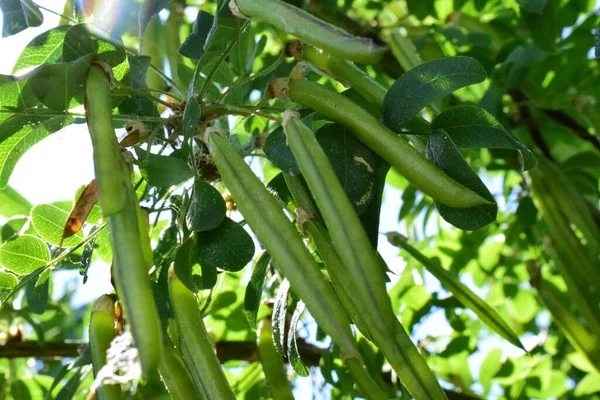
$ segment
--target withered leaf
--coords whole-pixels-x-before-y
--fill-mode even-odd
[[[74,235],[82,229],[83,225],[89,214],[93,206],[97,201],[97,195],[95,179],[93,179],[85,188],[78,199],[65,224],[63,232],[63,240]]]

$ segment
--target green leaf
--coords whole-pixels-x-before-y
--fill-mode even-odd
[[[419,111],[437,99],[463,87],[482,82],[486,77],[485,71],[478,61],[469,57],[460,56],[439,59],[422,64],[408,71],[397,80],[388,91],[384,100],[384,123],[395,132],[401,132],[408,121],[417,115]]]
[[[213,24],[214,16],[205,11],[201,10],[198,12],[192,33],[187,37],[179,49],[179,53],[184,56],[193,59],[199,59],[204,53],[204,46]]]
[[[201,264],[208,263],[218,268],[232,272],[238,271],[242,269],[251,261],[255,251],[254,243],[251,237],[241,225],[226,217],[225,220],[216,228],[210,231],[200,232],[196,234],[197,240],[197,248],[199,260]]]
[[[242,33],[239,39],[228,56],[233,70],[236,75],[241,76],[245,75],[249,71],[251,72],[254,59],[253,54],[254,56],[255,40],[256,34],[252,28],[252,26],[248,26]]]
[[[600,373],[590,373],[584,377],[579,382],[575,388],[574,395],[578,398],[600,392]]]
[[[547,0],[516,0],[520,7],[530,12],[535,13],[541,14],[547,2]]]
[[[10,389],[10,393],[13,399],[26,400],[32,400],[29,388],[26,383],[22,380],[16,380],[11,383]]]
[[[196,126],[200,120],[201,114],[201,108],[197,100],[193,95],[188,100],[186,104],[183,116],[182,124],[183,126],[184,142],[187,143],[189,139],[195,135],[196,131]]]
[[[522,170],[527,170],[533,168],[537,163],[537,159],[533,153],[524,145],[513,137],[492,115],[482,108],[471,106],[459,106],[448,109],[435,118],[432,124],[432,130],[443,129],[452,139],[455,144],[458,148],[492,148],[513,149],[519,151]]]
[[[523,289],[519,289],[516,295],[505,302],[510,316],[516,321],[521,324],[526,324],[532,320],[538,314],[539,310],[538,304],[534,294],[531,290]]]
[[[350,131],[340,124],[329,124],[318,130],[315,135],[318,142],[331,162],[336,175],[359,216],[366,211],[375,195],[376,189],[375,181],[376,175],[375,173],[380,161],[379,156],[355,137]]]
[[[12,172],[17,162],[24,153],[31,147],[46,137],[73,122],[73,118],[66,116],[47,117],[43,116],[38,116],[16,115],[3,122],[0,126],[0,189],[5,188]]]
[[[427,147],[427,157],[433,161],[438,168],[445,172],[449,176],[489,201],[493,203],[469,208],[455,208],[440,203],[436,201],[435,204],[440,214],[446,221],[463,230],[474,230],[482,228],[496,220],[498,208],[494,198],[489,191],[478,175],[473,171],[444,130],[436,130],[431,134]]]
[[[192,197],[186,217],[187,226],[190,231],[197,232],[209,231],[219,226],[224,220],[226,212],[226,204],[220,192],[206,181],[195,180]]]
[[[47,264],[51,260],[50,252],[46,243],[41,239],[35,236],[29,235],[23,235],[14,238],[4,243],[0,249],[0,262],[4,267],[18,275],[26,275],[33,272]]]
[[[31,212],[31,220],[33,227],[40,237],[41,237],[47,242],[54,246],[60,246],[63,234],[64,226],[68,218],[69,213],[51,204],[41,204],[33,208]],[[84,239],[81,231],[73,236],[64,240],[62,244],[62,248],[70,248],[80,243]]]
[[[86,373],[83,372],[83,368],[79,367],[75,372],[69,379],[61,389],[58,393],[54,399],[57,400],[72,400],[74,397],[79,387],[89,371],[90,370],[85,370]]]
[[[377,249],[379,237],[379,227],[381,216],[381,211],[383,200],[383,194],[386,183],[386,177],[390,169],[390,165],[383,160],[379,160],[379,165],[375,170],[375,185],[373,199],[368,207],[360,217],[361,221],[374,249]]]
[[[200,290],[210,289],[216,284],[217,274],[216,267],[209,263],[202,262],[201,266],[198,262],[199,260],[198,253],[197,238],[195,235],[186,240],[178,249],[175,257],[174,266],[174,270],[176,275],[187,288],[194,293]]]
[[[419,19],[423,19],[430,15],[435,17],[435,11],[434,0],[407,0],[406,2],[410,13],[415,15]]]
[[[37,70],[37,73],[30,78],[30,83],[33,87],[33,91],[41,103],[51,109],[59,111],[64,111],[78,104],[82,104],[84,95],[84,84],[86,75],[88,68],[87,59],[72,63],[48,64],[44,65]]]
[[[23,69],[44,64],[53,64],[59,61],[62,55],[63,45],[66,33],[70,26],[66,25],[62,25],[51,29],[40,34],[30,41],[20,55],[13,68],[13,74]]]
[[[234,34],[239,24],[239,20],[232,15],[226,1],[220,1],[218,9],[214,17],[212,26],[204,44],[204,52],[199,58],[194,72],[194,76],[189,88],[189,92],[196,96],[204,86],[206,81],[206,77],[216,66],[222,54],[226,49],[229,44],[234,38]],[[221,67],[227,68],[226,64],[222,64]]]
[[[553,52],[557,49],[557,42],[561,35],[562,30],[561,15],[562,9],[559,9],[559,0],[549,0],[543,8],[542,12],[529,12],[523,11],[522,16],[527,28],[529,29],[529,34],[535,45],[544,51]]]
[[[43,21],[43,15],[37,5],[32,0],[0,0],[0,9],[3,20],[2,27],[2,37],[10,36],[18,33],[30,27],[37,27],[41,25]]]
[[[82,281],[85,286],[89,277],[88,272],[91,265],[94,249],[95,243],[97,236],[90,240],[85,243],[81,256],[79,264],[79,273],[82,277]],[[95,233],[98,229],[98,227],[93,227],[90,232],[90,234]]]
[[[100,60],[115,68],[115,71],[120,70],[126,62],[126,56],[125,51],[121,43],[115,44],[100,38],[93,34],[94,29],[92,24],[85,23],[71,26],[64,36],[62,59],[63,62],[72,62],[86,55],[94,55]],[[115,73],[115,79],[120,80],[122,77]]]
[[[29,77],[36,73],[37,69],[29,73],[19,77],[8,75],[0,75],[0,112],[0,122],[2,122],[11,116],[12,116],[15,109],[22,111],[32,107],[39,103],[39,102],[32,89],[32,87],[29,83]]]
[[[446,289],[454,295],[459,302],[472,311],[489,327],[512,344],[524,350],[518,336],[490,305],[481,299],[455,276],[440,265],[439,261],[428,258],[415,248],[408,244],[407,239],[398,233],[389,232],[387,237],[391,244],[400,247],[406,251],[425,267],[428,271],[434,275]]]
[[[335,173],[356,210],[359,215],[363,214],[369,207],[376,193],[377,188],[376,181],[376,171],[381,160],[379,156],[361,142],[348,130],[340,124],[327,124],[317,131],[315,135],[317,140],[332,163]],[[282,128],[278,127],[268,137],[263,147],[265,154],[270,161],[283,171],[291,175],[296,175],[300,173],[298,165],[288,145]],[[302,120],[307,125],[312,125],[312,116],[309,115]]]
[[[147,0],[143,2],[142,9],[139,15],[140,41],[141,43],[145,31],[152,18],[158,14],[169,2],[169,0]]]
[[[502,350],[497,348],[490,350],[486,356],[481,365],[479,372],[479,380],[484,388],[486,393],[490,391],[493,381],[493,379],[500,370],[502,365]]]
[[[2,271],[0,271],[0,289],[12,289],[17,286],[18,282],[18,278],[14,275],[10,273]]]
[[[141,173],[144,178],[150,185],[158,187],[168,187],[179,184],[193,177],[193,173],[187,162],[172,156],[165,156],[149,153],[139,148],[134,149],[140,161],[140,167]]]
[[[147,74],[151,61],[151,57],[147,56],[134,56],[128,55],[127,60],[129,67],[128,72],[123,79],[124,83],[130,86],[134,89],[143,89],[147,88]],[[158,112],[155,103],[149,97],[142,94],[134,93],[119,104],[119,113],[141,116],[157,116]]]
[[[141,56],[133,56],[129,55],[127,58],[129,65],[129,71],[124,80],[128,83],[131,87],[136,89],[147,88],[147,72],[149,67],[151,63],[151,57],[143,55]]]
[[[41,273],[37,280],[33,280],[26,286],[26,297],[29,308],[36,314],[42,314],[45,312],[49,298],[49,294],[51,279],[51,270],[48,269]]]
[[[257,316],[260,304],[260,302],[269,264],[271,260],[270,256],[265,250],[254,266],[250,280],[246,288],[244,300],[244,312],[249,323],[253,330],[257,328]]]
[[[298,175],[300,172],[298,165],[287,143],[286,137],[283,131],[283,127],[281,126],[270,133],[263,146],[263,151],[268,159],[276,166],[283,171],[291,175]]]
[[[29,220],[29,217],[17,217],[9,220],[3,225],[1,230],[0,236],[1,234],[0,242],[6,241],[15,235],[18,234]]]
[[[16,215],[28,215],[31,208],[31,204],[21,195],[11,187],[7,186],[2,190],[0,190],[0,216],[8,217],[12,217]]]
[[[272,179],[268,182],[267,187],[273,195],[277,201],[281,204],[284,209],[288,204],[293,201],[293,198],[286,183],[284,178],[283,173],[279,173]]]
[[[303,301],[298,301],[290,323],[287,345],[288,359],[294,370],[299,376],[304,377],[309,376],[309,371],[303,363],[299,354],[297,344],[296,333],[301,316],[305,308]]]
[[[284,349],[286,344],[285,340],[286,334],[286,321],[288,300],[288,296],[290,285],[288,280],[284,279],[279,286],[274,302],[272,318],[272,324],[273,332],[272,330],[273,342],[276,350],[282,357],[285,353]]]

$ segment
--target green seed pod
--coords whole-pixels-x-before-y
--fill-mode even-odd
[[[193,293],[188,290],[176,276],[172,268],[169,271],[169,291],[173,310],[178,326],[183,355],[192,373],[192,378],[205,398],[217,400],[224,399],[236,399],[226,379],[203,322],[201,313],[196,299]]]
[[[147,56],[151,57],[151,64],[161,70],[164,70],[165,54],[165,27],[158,16],[152,18],[145,31],[142,43],[141,54]],[[155,71],[149,67],[147,74],[147,84],[149,88],[154,89],[165,90],[167,85],[160,75]]]
[[[304,45],[299,41],[288,42],[285,50],[299,61],[307,61],[314,65],[320,71],[327,74],[340,81],[345,85],[353,88],[378,107],[382,107],[386,92],[386,89],[351,62],[309,45]]]
[[[121,159],[120,150],[112,125],[112,109],[110,101],[110,84],[108,76],[100,65],[91,65],[86,82],[86,92],[85,109],[86,119],[93,146],[94,164],[99,205],[105,218],[120,212],[125,206],[128,180],[123,180],[123,172],[124,164]]]
[[[308,252],[295,227],[291,224],[274,198],[227,141],[216,133],[209,135],[209,148],[223,180],[248,224],[272,257],[281,273],[289,280],[292,290],[300,296],[319,325],[341,347],[342,357],[362,390],[372,399],[386,398],[365,369],[350,329],[348,317],[344,308],[329,282],[325,280],[314,259]]]
[[[293,80],[285,78],[279,78],[272,82],[270,86],[271,95],[288,101],[292,101],[312,108],[348,128],[364,143],[377,153],[400,172],[405,178],[423,192],[439,202],[446,205],[457,208],[467,208],[490,203],[490,202],[454,180],[443,172],[416,150],[390,130],[379,120],[364,109],[342,95],[317,83],[303,79]]]
[[[282,273],[290,282],[292,289],[300,296],[319,325],[343,350],[349,356],[359,357],[346,313],[331,286],[324,278],[313,257],[309,254],[296,229],[287,218],[276,201],[244,161],[224,138],[212,132],[209,138],[209,147],[214,160],[226,186],[231,193],[246,221],[269,253]]]
[[[327,226],[333,246],[347,272],[339,271],[335,262],[329,266],[335,269],[334,274],[342,287],[351,294],[351,312],[360,316],[358,327],[368,326],[367,333],[380,348],[410,393],[419,398],[444,398],[444,394],[434,375],[398,321],[394,313],[386,290],[384,273],[381,268],[381,262],[364,229],[361,222],[336,175],[327,156],[320,146],[311,130],[299,120],[294,112],[285,111],[283,126],[291,149]],[[321,242],[327,238],[321,238]]]
[[[384,53],[385,48],[377,44],[371,39],[351,35],[338,27],[327,23],[301,9],[278,0],[234,0],[229,4],[235,14],[251,17],[256,17],[312,45],[326,50],[335,55],[358,63],[371,64],[378,63]]]
[[[138,228],[140,235],[140,242],[146,264],[149,270],[153,263],[153,252],[151,246],[151,241],[148,228],[147,214],[138,204],[136,207],[137,218],[138,222]]]
[[[189,371],[183,360],[177,352],[169,345],[165,345],[162,358],[159,367],[159,372],[167,387],[173,399],[174,400],[183,400],[198,399],[202,397],[197,391],[193,382]]]
[[[113,300],[110,296],[104,295],[95,301],[92,307],[89,330],[89,338],[92,355],[92,361],[94,377],[96,377],[99,371],[106,365],[107,359],[107,352],[113,339],[116,337],[115,322],[115,305]],[[101,385],[96,392],[98,400],[116,400],[123,399],[123,394],[119,385]]]
[[[273,343],[272,326],[272,320],[268,317],[263,319],[259,327],[259,337],[258,348],[259,358],[262,365],[268,390],[274,400],[292,400],[294,399],[289,380],[288,380],[284,363],[281,356],[277,351]]]
[[[94,149],[94,160],[99,201],[102,212],[107,220],[113,254],[113,271],[119,297],[123,303],[135,343],[139,353],[144,375],[148,376],[156,370],[160,361],[163,343],[161,326],[148,275],[150,266],[144,252],[140,234],[136,195],[129,177],[129,171],[122,157],[112,126],[110,99],[110,82],[105,70],[98,64],[94,64],[89,69],[86,81],[86,117]]]

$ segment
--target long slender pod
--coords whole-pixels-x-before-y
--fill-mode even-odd
[[[600,348],[598,344],[597,336],[589,333],[579,322],[576,316],[570,311],[568,307],[560,297],[561,295],[554,285],[542,278],[538,271],[536,271],[532,280],[532,284],[537,290],[539,295],[551,314],[553,318],[564,333],[570,343],[588,359],[596,371],[600,372]]]
[[[196,389],[195,385],[192,380],[190,373],[184,361],[174,348],[169,345],[165,345],[162,358],[159,367],[159,372],[171,395],[174,400],[180,400],[199,399],[201,396]]]
[[[467,208],[491,203],[485,199],[451,178],[415,149],[389,129],[379,120],[364,109],[340,94],[319,84],[303,79],[293,80],[286,78],[280,78],[273,81],[270,87],[271,95],[288,101],[292,101],[312,108],[348,128],[364,143],[377,153],[394,167],[410,182],[423,192],[443,204],[458,208]]]
[[[600,229],[595,223],[592,214],[586,204],[587,203],[562,170],[544,157],[539,156],[538,159],[539,177],[549,182],[548,188],[562,211],[567,217],[583,234],[589,247],[593,252],[596,258],[600,257]]]
[[[366,337],[372,341],[369,331],[369,324],[364,316],[365,311],[360,301],[356,301],[354,283],[346,279],[347,271],[332,245],[326,228],[318,217],[316,209],[299,176],[294,176],[283,173],[286,183],[296,203],[298,218],[301,228],[308,233],[315,244],[325,264],[334,288],[344,307],[359,330]],[[351,370],[364,392],[369,394],[368,398],[387,398],[386,393],[377,384],[359,360],[347,359],[345,364]]]
[[[274,400],[293,400],[294,398],[291,387],[281,355],[277,351],[273,343],[272,326],[271,318],[268,317],[263,319],[260,325],[258,335],[258,348],[259,360],[262,365],[265,376],[266,384],[270,394]]]
[[[286,47],[286,53],[300,61],[305,61],[309,62],[321,72],[327,74],[340,81],[345,85],[355,89],[368,100],[377,106],[382,107],[386,93],[386,89],[351,62],[342,58],[334,56],[330,53],[298,41],[290,41]]]
[[[353,36],[336,26],[329,24],[306,12],[294,6],[279,0],[232,0],[229,5],[235,13],[250,17],[256,17],[274,26],[279,29],[320,48],[326,49],[337,56],[351,60],[358,63],[373,64],[379,62],[384,53],[385,48],[375,43],[372,39]]]
[[[158,314],[148,276],[149,264],[143,248],[139,226],[137,198],[129,177],[129,171],[122,157],[112,125],[110,97],[110,81],[104,69],[98,64],[93,64],[89,69],[86,81],[86,92],[85,105],[87,122],[93,145],[95,170],[99,202],[103,215],[107,220],[113,254],[113,269],[118,294],[123,303],[131,328],[135,344],[138,349],[144,374],[147,376],[158,368],[162,352],[162,333]]]
[[[353,281],[343,278],[347,273],[346,269],[333,246],[326,228],[318,215],[318,212],[313,202],[310,194],[305,187],[300,176],[295,176],[284,173],[284,178],[296,205],[297,221],[301,229],[308,233],[315,244],[320,256],[325,263],[326,268],[330,276],[334,289],[352,320],[363,335],[372,341],[369,332],[369,325],[363,318],[358,308],[354,307],[354,301],[351,299],[356,292]]]
[[[600,276],[597,266],[589,254],[587,250],[571,230],[569,222],[561,210],[560,206],[553,197],[544,177],[538,169],[534,169],[529,172],[531,185],[538,205],[544,217],[544,221],[549,231],[552,242],[550,249],[551,254],[554,258],[556,267],[560,270],[572,299],[581,313],[588,323],[590,328],[596,335],[600,335],[600,310],[598,306],[599,296],[598,291]]]
[[[313,195],[327,226],[334,247],[347,272],[340,280],[350,282],[354,292],[351,298],[355,307],[363,309],[361,316],[369,326],[368,333],[383,352],[409,392],[417,398],[430,399],[444,399],[445,395],[437,380],[395,316],[386,290],[384,274],[379,266],[381,262],[362,226],[361,222],[338,179],[329,160],[309,128],[298,119],[293,111],[285,111],[283,127],[290,147]]]
[[[299,41],[291,41],[286,47],[286,53],[300,61],[306,61],[322,74],[326,74],[342,83],[346,86],[352,88],[369,101],[383,113],[383,104],[387,89],[350,61],[336,56],[322,49],[319,49]],[[428,133],[432,130],[430,124],[420,116],[417,116],[407,123],[407,130],[416,133]]]
[[[212,132],[209,138],[209,147],[214,160],[226,186],[231,193],[247,223],[272,257],[284,276],[290,281],[292,289],[304,300],[308,309],[321,328],[331,336],[337,344],[341,346],[347,356],[358,356],[346,313],[329,283],[325,280],[314,259],[308,252],[297,232],[276,201],[244,161],[224,138]]]
[[[197,301],[195,297],[176,276],[171,268],[169,272],[169,291],[172,307],[179,330],[179,334],[184,358],[189,366],[192,374],[192,378],[207,399],[219,400],[224,399],[235,399],[235,396],[225,376],[207,333]]]
[[[92,361],[94,377],[96,377],[98,373],[107,363],[107,351],[110,347],[112,340],[116,337],[115,322],[115,307],[114,300],[106,294],[95,301],[92,308],[89,331],[89,338],[92,355]],[[120,385],[100,385],[96,391],[97,398],[100,400],[119,400],[124,398]]]
[[[388,233],[388,240],[393,244],[403,249],[413,257],[438,279],[446,289],[450,291],[459,302],[472,311],[487,325],[512,344],[524,350],[525,349],[518,336],[512,329],[489,304],[481,299],[455,276],[438,264],[410,245],[406,239],[399,234],[395,233]]]
[[[347,279],[357,283],[353,288],[353,296],[360,297],[365,307],[375,310],[379,309],[384,319],[380,320],[382,330],[387,330],[394,325],[396,318],[391,308],[391,304],[385,288],[385,277],[383,272],[379,267],[380,262],[370,242],[354,209],[338,179],[328,158],[320,146],[311,130],[296,117],[294,112],[286,111],[283,126],[288,143],[328,228],[335,249],[348,270]]]
[[[347,360],[351,359],[362,360],[349,327],[350,322],[344,308],[331,285],[324,277],[314,259],[309,253],[294,227],[285,215],[277,202],[244,161],[224,138],[212,132],[209,137],[209,148],[226,186],[231,193],[247,223],[272,257],[281,273],[290,281],[292,290],[302,298],[311,314],[323,330],[340,346],[343,359]],[[371,398],[379,398],[377,393],[368,393],[372,386],[365,371],[358,371],[353,364],[351,370],[362,389]]]

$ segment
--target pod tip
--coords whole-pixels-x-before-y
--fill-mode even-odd
[[[303,46],[304,48],[302,41],[298,40],[294,40],[287,43],[285,49],[285,55],[288,57],[294,57],[296,60],[301,61],[304,59],[303,54]]]
[[[111,315],[115,316],[115,300],[111,296],[107,295],[103,295],[95,301],[92,306],[92,313],[97,312],[105,312]]]
[[[276,78],[269,84],[267,89],[267,93],[270,98],[277,98],[286,101],[290,102],[291,100],[289,93],[289,78]]]

